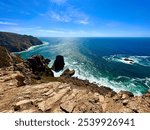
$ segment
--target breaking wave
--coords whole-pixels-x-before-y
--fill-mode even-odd
[[[106,60],[109,61],[121,62],[126,64],[135,65],[147,66],[150,67],[150,56],[133,56],[123,55],[119,54],[121,55],[116,55],[106,56],[102,57]],[[133,61],[133,63],[130,63],[124,60],[125,59],[129,59]]]

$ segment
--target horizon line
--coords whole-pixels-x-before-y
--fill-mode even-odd
[[[4,31],[0,31],[0,32],[5,33],[11,33],[23,35],[28,35],[41,38],[150,38],[150,36],[41,36],[27,33],[20,33],[16,32]]]

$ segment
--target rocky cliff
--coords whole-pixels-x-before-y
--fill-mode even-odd
[[[0,64],[2,67],[0,69],[0,112],[52,112],[71,113],[75,112],[79,113],[86,113],[91,112],[93,113],[114,112],[118,113],[119,112],[133,113],[150,112],[150,91],[147,92],[147,94],[140,96],[135,96],[130,92],[122,91],[118,93],[115,92],[111,89],[107,87],[103,86],[98,86],[89,82],[85,80],[81,80],[77,78],[71,77],[75,72],[75,71],[67,69],[60,77],[56,78],[53,75],[53,73],[49,67],[48,69],[48,63],[51,61],[41,56],[33,56],[33,57],[21,62],[21,61],[15,64],[16,58],[12,58],[13,56],[3,47],[1,52],[0,50],[0,54],[1,58],[5,53],[7,60],[3,60]],[[7,66],[1,65],[4,61],[9,65]]]
[[[23,61],[19,56],[12,54],[4,47],[0,46],[0,68],[5,67],[13,66],[14,65],[18,63],[23,62]]]
[[[134,96],[128,92],[121,92],[117,93],[113,92],[110,88],[102,87],[104,86],[98,87],[97,85],[91,84],[87,81],[83,81],[78,79],[58,79],[58,81],[50,81],[46,83],[38,83],[31,85],[26,85],[24,81],[25,81],[25,77],[22,73],[18,71],[14,71],[12,67],[2,68],[0,70],[0,112],[53,112],[70,113],[74,112],[81,113],[93,112],[91,113],[116,112],[136,113],[145,112],[150,112],[150,92],[142,96]]]
[[[43,44],[38,38],[32,36],[24,35],[17,34],[13,33],[5,32],[0,32],[0,46],[6,47],[10,52],[15,52],[22,51],[29,48],[30,47],[34,45],[38,45]]]

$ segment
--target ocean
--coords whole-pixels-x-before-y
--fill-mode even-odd
[[[85,79],[97,84],[112,88],[116,92],[123,90],[130,91],[136,95],[140,95],[146,93],[149,88],[150,90],[150,38],[89,38],[47,38],[43,38],[39,38],[45,43],[42,45],[32,47],[25,51],[19,53],[23,59],[25,59],[34,55],[40,54],[47,58],[51,60],[49,66],[53,66],[52,65],[55,59],[56,55],[63,55],[65,60],[65,66],[64,70],[67,68],[74,69],[76,73],[75,73],[74,77],[77,77],[81,79]],[[64,71],[62,71],[55,73],[56,78]]]

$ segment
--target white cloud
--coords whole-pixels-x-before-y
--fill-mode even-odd
[[[58,22],[71,23],[71,22],[74,23],[81,24],[85,25],[89,23],[89,17],[84,13],[78,9],[76,8],[74,8],[70,6],[67,7],[63,10],[52,10],[47,13],[51,20]]]
[[[17,23],[9,22],[0,21],[0,24],[5,25],[19,25]]]
[[[87,25],[89,23],[88,18],[84,18],[86,19],[79,20],[76,22],[80,24]]]
[[[54,21],[61,22],[66,22],[66,23],[71,21],[72,19],[72,18],[68,16],[68,15],[63,12],[58,12],[60,13],[52,11],[51,11],[49,15]]]
[[[63,34],[66,32],[64,31],[58,30],[46,29],[39,29],[36,31],[40,32],[44,33],[42,32],[46,33],[50,33]]]
[[[75,5],[70,4],[70,1],[68,0],[49,0],[50,2],[50,8],[45,15],[42,14],[41,16],[47,16],[51,20],[55,22],[69,23],[73,23],[85,25],[89,24],[89,19],[88,15],[83,12],[82,10],[77,7],[73,6]]]

